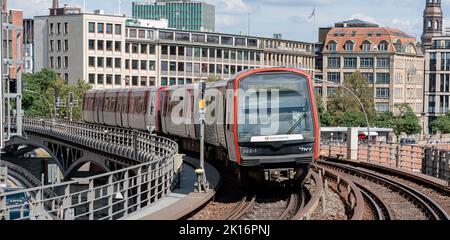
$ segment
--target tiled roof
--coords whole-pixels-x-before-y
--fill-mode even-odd
[[[417,39],[397,29],[378,27],[335,27],[330,30],[327,35],[325,42],[324,48],[324,52],[328,52],[327,48],[329,43],[333,41],[337,43],[337,47],[336,51],[344,51],[344,46],[347,41],[352,41],[355,43],[354,50],[355,52],[362,51],[361,47],[364,41],[368,41],[372,43],[372,50],[377,50],[373,48],[377,46],[383,41],[386,41],[389,45],[388,51],[395,51],[394,43],[400,40],[402,47],[406,46],[411,43],[415,44]]]

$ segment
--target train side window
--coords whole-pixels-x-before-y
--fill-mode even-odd
[[[155,94],[153,93],[151,93],[150,109],[150,111],[151,115],[155,115]]]

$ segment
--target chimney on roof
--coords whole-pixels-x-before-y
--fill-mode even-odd
[[[59,8],[59,1],[57,0],[53,0],[52,9],[56,9]]]

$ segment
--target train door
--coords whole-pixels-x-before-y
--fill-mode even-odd
[[[154,88],[150,90],[149,104],[148,111],[148,119],[147,126],[148,126],[150,130],[155,131],[157,130],[156,123],[157,125],[157,110],[156,112],[157,105],[156,107],[157,101],[157,90],[158,89]]]
[[[234,81],[229,81],[227,84],[227,93],[225,109],[226,109],[226,128],[225,132],[227,147],[229,155],[229,160],[234,162],[238,162],[238,157],[236,145],[235,141],[234,130],[235,124],[234,126],[235,115],[235,109],[234,86]]]

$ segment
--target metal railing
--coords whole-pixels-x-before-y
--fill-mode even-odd
[[[175,179],[174,160],[178,152],[178,146],[174,141],[142,132],[96,125],[63,121],[54,122],[40,119],[24,119],[24,131],[43,134],[55,137],[88,147],[131,159],[139,164],[134,166],[116,171],[78,180],[6,193],[0,193],[0,217],[8,219],[13,211],[21,211],[29,205],[29,216],[25,216],[22,211],[18,219],[53,219],[76,220],[112,220],[121,218],[153,204],[170,193]],[[7,198],[18,194],[26,194],[30,199],[19,205],[10,204]],[[50,188],[55,194],[47,194]]]
[[[441,150],[434,148],[415,145],[403,145],[396,143],[390,143],[380,142],[372,143],[370,147],[370,156],[368,156],[368,149],[366,144],[361,141],[358,145],[358,161],[376,163],[415,172],[419,172],[445,180],[450,181],[450,151],[446,150]],[[347,142],[333,142],[329,141],[321,143],[321,156],[325,157],[348,158],[347,147]]]

